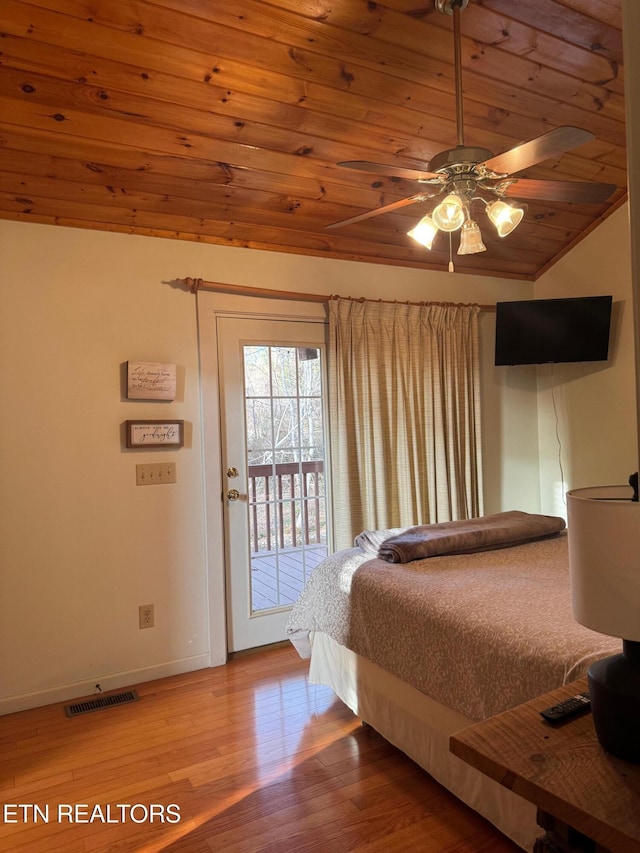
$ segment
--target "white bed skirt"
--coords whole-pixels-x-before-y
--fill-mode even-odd
[[[472,720],[443,706],[368,660],[355,654],[323,633],[317,632],[313,635],[309,678],[311,683],[328,685],[352,711],[387,740],[411,758],[447,789],[493,824],[504,834],[525,850],[533,851],[534,841],[542,833],[536,822],[536,807],[468,765],[449,751],[449,738],[451,734],[472,724]]]

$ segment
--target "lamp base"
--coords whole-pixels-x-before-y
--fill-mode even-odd
[[[623,640],[623,652],[596,662],[589,667],[588,676],[591,706],[597,738],[604,749],[615,757],[640,765],[640,642]]]

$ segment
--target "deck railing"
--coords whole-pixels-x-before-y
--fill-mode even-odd
[[[273,550],[276,541],[280,549],[324,542],[324,464],[322,460],[315,461],[257,465],[248,466],[249,518],[250,522],[251,546],[253,551]]]

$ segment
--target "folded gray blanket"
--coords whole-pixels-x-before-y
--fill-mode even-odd
[[[379,546],[378,557],[391,563],[404,563],[420,559],[448,554],[460,554],[506,547],[558,534],[565,528],[565,521],[560,517],[532,514],[520,511],[510,511],[471,519],[416,526],[386,540]]]

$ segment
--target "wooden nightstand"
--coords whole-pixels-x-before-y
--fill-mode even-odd
[[[457,756],[538,807],[538,821],[545,832],[536,843],[536,853],[583,853],[640,853],[640,766],[621,761],[606,753],[597,741],[591,714],[585,714],[559,726],[551,726],[540,717],[540,711],[587,689],[587,679],[581,679],[541,697],[460,731],[450,738],[450,749]]]

